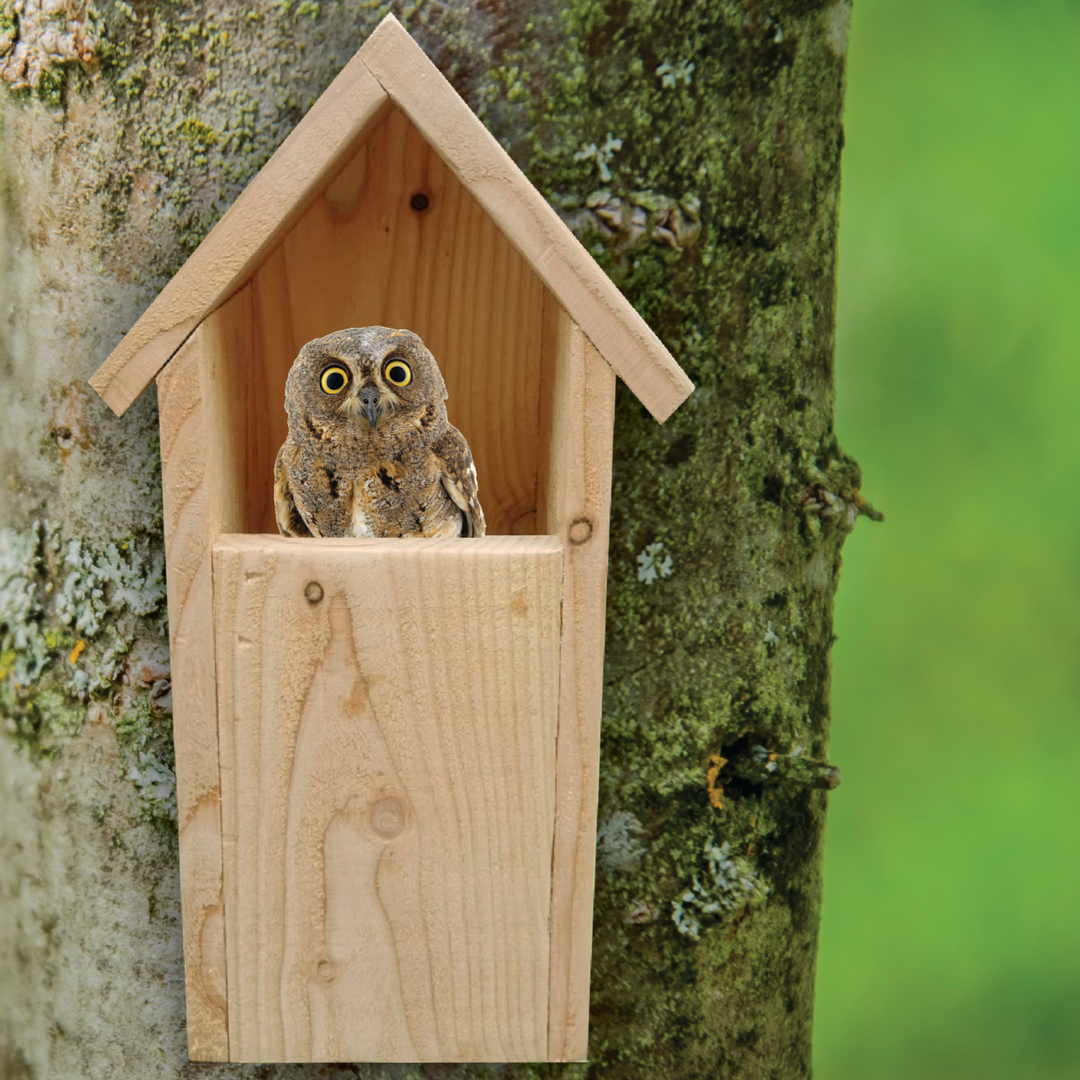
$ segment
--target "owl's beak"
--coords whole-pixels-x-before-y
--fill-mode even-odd
[[[364,414],[373,430],[376,426],[380,410],[380,391],[374,384],[360,387],[357,396],[358,401]]]

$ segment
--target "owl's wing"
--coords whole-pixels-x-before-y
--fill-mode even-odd
[[[483,537],[486,532],[486,523],[477,493],[478,487],[476,471],[471,452],[465,439],[457,429],[448,425],[446,432],[431,445],[440,467],[442,484],[452,500],[463,513],[462,537]]]
[[[281,535],[296,537],[311,537],[313,533],[304,520],[297,507],[288,478],[284,458],[289,444],[285,443],[278,452],[274,469],[274,502],[276,521]]]

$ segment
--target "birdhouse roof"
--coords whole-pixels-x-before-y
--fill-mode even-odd
[[[198,325],[249,279],[295,223],[310,202],[393,106],[399,107],[486,211],[576,323],[657,420],[663,421],[690,393],[694,386],[662,343],[396,19],[389,14],[90,379],[91,384],[118,416],[124,412],[155,378]]]

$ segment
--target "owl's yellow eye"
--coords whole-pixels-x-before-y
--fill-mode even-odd
[[[393,385],[399,387],[404,387],[409,385],[412,380],[412,375],[410,367],[405,361],[398,359],[393,359],[388,364],[384,372],[385,378]]]
[[[320,384],[324,392],[331,395],[340,393],[348,384],[349,376],[347,370],[340,366],[335,365],[327,368],[321,373]]]

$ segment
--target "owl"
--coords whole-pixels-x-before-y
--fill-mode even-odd
[[[275,461],[274,490],[276,520],[281,534],[296,537],[483,537],[486,529],[472,456],[465,438],[447,421],[445,382],[434,359],[419,337],[409,330],[372,326],[338,331],[304,345],[289,371],[285,396],[289,434]]]

